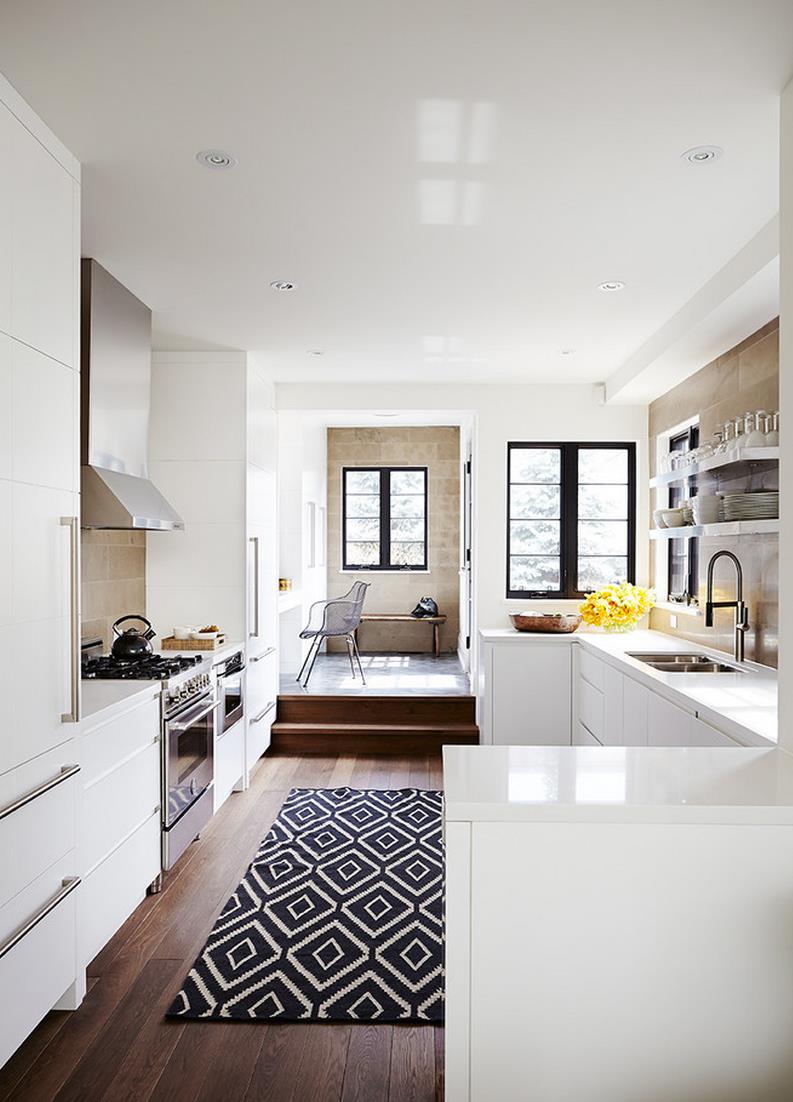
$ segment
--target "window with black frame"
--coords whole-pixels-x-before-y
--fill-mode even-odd
[[[427,467],[367,467],[363,468],[344,468],[342,472],[342,567],[347,570],[427,570]]]
[[[507,561],[507,596],[511,598],[575,598],[610,582],[635,581],[636,473],[636,452],[634,443],[509,443],[508,450]]]
[[[686,539],[672,539],[668,541],[668,579],[667,592],[669,601],[684,604],[696,603],[698,593],[698,574],[699,540],[695,537]],[[684,453],[697,447],[699,443],[699,427],[695,425],[669,438],[669,453]],[[685,500],[695,495],[698,489],[693,479],[685,486],[669,486],[669,508],[678,507]]]

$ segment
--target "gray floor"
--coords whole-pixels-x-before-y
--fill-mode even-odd
[[[438,658],[423,654],[396,654],[362,655],[361,659],[366,679],[366,687],[362,686],[360,677],[352,678],[348,658],[344,653],[318,656],[307,690],[303,688],[295,681],[295,674],[281,675],[280,694],[343,695],[369,694],[374,695],[466,695],[470,693],[469,681],[456,655],[443,655]]]

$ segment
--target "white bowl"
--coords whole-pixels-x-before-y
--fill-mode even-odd
[[[173,628],[173,635],[176,640],[188,640],[194,637],[195,629],[189,626],[178,626]]]
[[[220,633],[219,631],[205,632],[194,630],[191,633],[191,638],[201,640],[216,639]]]
[[[662,517],[666,527],[671,528],[683,527],[685,523],[684,509],[680,508],[677,509],[668,509],[662,510]]]

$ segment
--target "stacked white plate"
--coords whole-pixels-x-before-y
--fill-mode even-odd
[[[757,492],[724,494],[723,500],[723,513],[725,521],[733,521],[767,519],[773,519],[779,517],[779,491],[762,491]]]

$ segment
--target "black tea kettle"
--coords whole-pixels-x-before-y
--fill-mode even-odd
[[[140,615],[130,614],[119,618],[113,625],[113,631],[116,637],[112,645],[112,654],[114,658],[124,661],[132,661],[143,658],[152,653],[153,649],[150,640],[156,636],[151,624],[146,618]],[[122,631],[119,626],[130,620],[138,621],[146,626],[147,630],[143,632],[136,628],[128,628]]]

